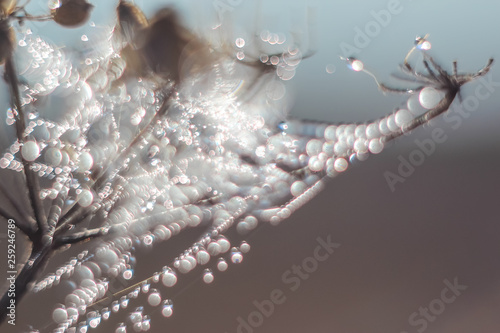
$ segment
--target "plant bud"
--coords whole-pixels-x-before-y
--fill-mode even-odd
[[[62,0],[61,6],[53,10],[52,11],[54,21],[59,24],[66,27],[76,27],[80,26],[85,23],[88,19],[91,11],[94,6],[85,0]]]
[[[6,17],[10,15],[13,11],[16,6],[17,1],[15,0],[0,0],[0,17]]]
[[[141,52],[137,50],[130,45],[128,45],[121,50],[121,56],[126,63],[125,73],[124,71],[123,76],[124,78],[131,76],[136,77],[144,77],[148,76],[149,69],[142,56]]]
[[[146,17],[142,11],[135,5],[127,1],[121,0],[117,8],[118,22],[118,26],[119,30],[129,43],[134,41],[136,32],[142,30],[148,26],[148,21]]]
[[[152,21],[150,25],[140,37],[143,44],[141,51],[150,68],[157,74],[161,76],[167,76],[177,82],[183,77],[200,70],[213,63],[213,56],[208,45],[186,29],[180,24],[176,13],[171,9],[167,8],[159,11]]]
[[[13,28],[9,25],[7,20],[0,20],[0,65],[4,63],[7,57],[12,53],[14,48],[15,34]]]

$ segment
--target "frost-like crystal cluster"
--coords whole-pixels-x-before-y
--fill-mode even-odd
[[[130,260],[133,244],[139,241],[145,248],[166,240],[188,227],[207,225],[198,242],[187,249],[155,279],[166,287],[174,286],[179,273],[184,274],[230,251],[229,262],[239,263],[243,257],[241,248],[233,247],[223,234],[234,225],[243,233],[255,228],[259,221],[278,224],[322,189],[324,176],[333,176],[345,170],[352,159],[365,159],[369,152],[378,153],[383,149],[383,136],[400,129],[412,117],[408,110],[401,110],[391,116],[370,124],[330,126],[283,120],[283,104],[264,86],[254,90],[252,100],[243,100],[248,92],[244,77],[250,73],[248,67],[229,57],[221,57],[210,69],[189,77],[178,87],[162,88],[154,78],[120,80],[126,65],[112,41],[103,48],[106,52],[95,57],[69,61],[69,56],[28,31],[19,42],[19,71],[26,83],[21,86],[23,106],[29,120],[24,135],[27,139],[21,148],[16,139],[0,159],[0,167],[20,171],[24,168],[20,156],[31,162],[41,182],[40,198],[47,204],[58,197],[65,198],[61,217],[77,228],[79,222],[90,218],[90,225],[105,228],[109,236],[106,241],[75,259],[37,283],[34,289],[37,293],[63,279],[73,279],[79,286],[61,302],[66,306],[54,309],[53,320],[62,327],[97,326],[99,320],[85,314],[85,308],[105,296],[108,281],[120,275],[128,281],[134,273]],[[163,301],[157,289],[150,289],[148,299],[150,306],[159,306]],[[146,325],[140,311],[130,313],[132,326]],[[172,305],[167,300],[162,312],[166,317],[172,313]],[[14,109],[8,109],[7,125],[14,125]],[[208,269],[202,277],[207,284],[213,280],[213,273]],[[216,268],[224,271],[228,264],[223,258]],[[106,309],[94,316],[101,319]],[[125,307],[124,299],[115,307]]]

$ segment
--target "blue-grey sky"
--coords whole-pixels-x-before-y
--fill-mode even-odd
[[[405,98],[401,96],[384,95],[379,92],[372,78],[364,74],[350,71],[338,56],[355,56],[364,62],[366,68],[375,74],[383,82],[391,82],[402,87],[406,84],[390,78],[390,73],[398,73],[398,67],[411,47],[416,36],[428,34],[432,45],[431,53],[446,69],[451,70],[451,62],[457,59],[460,72],[473,72],[483,67],[489,57],[500,56],[500,23],[497,16],[499,5],[493,0],[465,1],[359,0],[355,1],[285,0],[262,1],[252,0],[158,0],[153,1],[137,0],[137,4],[151,17],[158,8],[170,5],[178,8],[186,25],[195,32],[206,37],[214,34],[213,27],[218,24],[228,43],[232,43],[238,37],[245,37],[247,44],[243,50],[250,54],[258,51],[262,44],[249,41],[251,36],[265,30],[290,36],[301,36],[302,53],[315,52],[311,57],[302,61],[293,79],[288,84],[287,92],[294,100],[290,114],[302,118],[338,122],[365,121],[382,116],[395,108],[404,106]],[[485,143],[500,140],[496,125],[500,123],[500,94],[494,93],[478,105],[474,116],[466,120],[460,130],[464,136],[457,143],[457,148],[474,147],[473,139]],[[41,31],[58,31],[52,35],[55,42],[62,41],[69,45],[78,43],[81,35],[89,32],[89,25],[63,33],[54,23],[35,23]],[[91,18],[98,28],[114,25],[116,1],[102,1],[97,4]],[[47,2],[33,0],[30,6],[34,11],[42,12]],[[492,73],[492,82],[500,82],[499,71],[495,63]],[[417,53],[411,58],[416,67],[422,69],[421,58]],[[464,96],[474,93],[475,83],[464,88]],[[270,53],[280,51],[280,47],[267,49]],[[334,72],[330,74],[326,71],[327,66]]]

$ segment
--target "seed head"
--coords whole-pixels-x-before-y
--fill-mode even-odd
[[[146,17],[142,11],[135,5],[125,0],[121,0],[117,8],[118,22],[118,26],[119,30],[129,43],[134,41],[135,36],[137,32],[147,27],[148,25],[148,21]]]
[[[94,6],[85,0],[63,0],[61,6],[53,10],[52,11],[54,21],[59,24],[66,27],[77,27],[82,25],[89,19],[90,13]]]
[[[13,11],[16,6],[17,2],[16,0],[0,0],[0,17],[6,17],[10,15]]]

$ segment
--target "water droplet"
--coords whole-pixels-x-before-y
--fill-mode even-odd
[[[247,234],[250,230],[249,226],[248,228],[248,223],[244,221],[240,221],[237,225],[237,232],[242,235]]]
[[[86,189],[84,190],[83,190],[78,194],[76,199],[79,205],[83,207],[87,207],[91,205],[93,201],[93,195],[91,191]]]
[[[49,0],[48,2],[48,6],[51,10],[59,8],[61,5],[61,4],[60,0]]]
[[[326,67],[326,71],[328,74],[332,74],[336,71],[336,67],[332,64],[328,64]]]
[[[150,286],[152,286],[148,283],[144,283],[141,287],[141,291],[144,293],[148,293],[150,289]]]
[[[158,306],[161,302],[161,296],[159,292],[155,289],[153,289],[149,295],[148,298],[148,303],[152,306]]]
[[[134,299],[137,298],[140,292],[140,287],[138,287],[133,290],[133,291],[128,294],[128,296],[130,299]]]
[[[82,152],[78,158],[78,169],[80,172],[84,172],[89,170],[92,168],[93,164],[93,159],[92,155],[88,152]]]
[[[155,157],[158,153],[159,153],[160,149],[157,145],[153,145],[149,148],[148,153],[148,157],[151,158]]]
[[[112,304],[111,308],[113,312],[118,312],[120,308],[120,303],[118,301],[114,301]]]
[[[307,185],[302,181],[298,180],[300,181],[295,181],[291,186],[290,190],[292,195],[295,197],[299,196],[301,194],[307,189]]]
[[[142,120],[142,118],[139,113],[136,113],[132,114],[132,115],[130,119],[131,124],[135,126],[139,125]]]
[[[399,130],[399,128],[397,124],[396,125],[395,114],[393,114],[388,117],[387,118],[387,126],[390,131],[394,132]]]
[[[61,163],[62,159],[62,154],[60,150],[56,148],[48,148],[45,152],[44,156],[45,162],[53,166],[57,166]]]
[[[89,40],[87,35],[82,35],[81,38],[82,41],[87,42]]]
[[[236,46],[239,48],[243,48],[245,45],[245,40],[242,38],[237,38],[235,42]]]
[[[220,236],[220,237],[217,241],[220,247],[220,253],[224,253],[230,250],[231,245],[228,239],[223,236]]]
[[[224,258],[219,258],[218,261],[217,265],[217,269],[222,272],[222,271],[226,271],[228,267],[228,265]]]
[[[339,141],[340,142],[336,142],[334,146],[334,154],[337,156],[343,156],[347,155],[348,149],[347,145],[343,142]]]
[[[317,155],[321,152],[322,148],[322,143],[320,140],[316,139],[313,139],[309,140],[306,146],[306,152],[309,156],[313,156]]]
[[[0,161],[0,168],[6,168],[10,165],[11,161],[10,161],[6,158],[1,158]]]
[[[162,282],[166,287],[170,287],[174,286],[177,282],[177,277],[175,273],[172,269],[169,268],[163,272],[162,277]]]
[[[353,147],[354,151],[357,152],[366,152],[367,149],[366,142],[367,144],[366,139],[362,138],[358,138],[360,139],[355,140]]]
[[[252,216],[248,216],[243,220],[246,222],[249,229],[252,230],[257,227],[258,223],[258,219],[256,217]]]
[[[413,118],[411,112],[405,109],[401,109],[396,112],[395,119],[397,125],[402,128],[404,126],[408,124]]]
[[[116,328],[115,333],[124,333],[128,332],[126,330],[126,325],[124,323],[120,323],[118,327]]]
[[[52,314],[53,321],[59,324],[61,324],[65,323],[68,319],[68,314],[66,309],[61,307],[55,309]]]
[[[428,40],[424,37],[417,36],[415,40],[415,44],[418,49],[425,51],[430,50],[432,45],[431,44]]]
[[[438,105],[438,104],[442,98],[442,94],[438,91],[435,89],[431,87],[425,87],[420,91],[419,96],[419,101],[422,107],[426,109],[431,109]]]
[[[92,318],[88,320],[88,326],[92,328],[97,328],[101,321],[101,317],[99,316]]]
[[[141,324],[141,331],[147,331],[151,328],[150,323],[151,322],[150,318],[146,315],[145,315],[143,320]]]
[[[279,126],[277,126],[279,130],[283,132],[287,130],[288,129],[288,125],[285,121],[281,121],[278,125]]]
[[[120,306],[125,309],[126,308],[127,308],[129,300],[127,297],[128,296],[122,296],[120,299]]]
[[[165,317],[170,317],[173,313],[173,304],[172,300],[168,299],[163,302],[162,313],[162,315]]]
[[[196,260],[192,261],[189,259],[187,258],[189,257],[193,258],[190,256],[186,256],[186,258],[179,260],[179,265],[177,268],[180,273],[185,274],[192,270],[195,266],[196,264]]]
[[[230,255],[232,263],[238,264],[242,262],[243,258],[243,256],[241,252],[238,248],[234,247],[231,250],[231,255]]]
[[[207,284],[213,283],[214,277],[213,273],[211,269],[205,269],[203,273],[203,281]]]
[[[345,58],[348,68],[354,71],[362,71],[364,67],[364,66],[363,62],[353,57],[348,57],[350,58]]]
[[[205,250],[199,250],[196,254],[196,259],[198,263],[198,264],[202,265],[207,264],[210,260],[210,254]]]
[[[71,324],[73,324],[77,322],[79,316],[78,309],[77,309],[74,307],[69,307],[71,308],[67,308],[68,319],[67,323],[71,322]]]
[[[247,253],[249,252],[251,247],[250,246],[246,241],[242,241],[239,248],[242,253]]]
[[[344,158],[337,158],[334,163],[334,169],[338,172],[342,172],[346,170],[348,166],[348,163],[346,159]]]
[[[369,151],[374,154],[376,154],[380,153],[383,149],[384,146],[380,139],[371,139],[369,143]]]
[[[152,244],[154,240],[154,237],[150,234],[146,235],[142,238],[142,243],[147,246],[153,245]],[[148,210],[153,210],[154,204],[150,203],[149,202],[146,206]]]
[[[142,307],[137,307],[134,311],[130,313],[128,318],[132,324],[134,324],[142,321],[143,317],[143,307],[141,306]]]
[[[263,30],[262,32],[261,30],[260,36],[261,40],[265,42],[269,41],[271,37],[271,33],[267,30]]]
[[[272,100],[279,100],[281,99],[285,96],[286,92],[286,88],[284,84],[280,81],[270,81],[266,86],[266,93],[268,97]]]
[[[376,138],[380,136],[379,128],[379,124],[377,123],[372,123],[368,125],[366,129],[366,135],[367,139],[372,139]]]
[[[110,315],[111,315],[111,311],[107,308],[103,308],[101,311],[103,320],[105,320],[109,319]]]
[[[87,333],[88,331],[89,326],[88,326],[86,322],[81,322],[78,326],[77,332],[80,333]]]
[[[37,159],[39,155],[40,151],[39,147],[35,141],[26,141],[23,145],[21,149],[21,154],[24,159],[28,161],[33,161]]]

